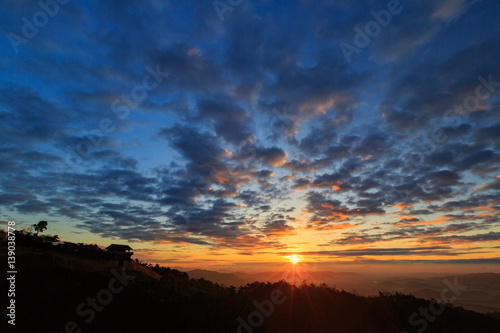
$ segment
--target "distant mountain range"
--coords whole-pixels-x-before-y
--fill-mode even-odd
[[[228,286],[239,286],[254,282],[256,281],[275,282],[282,280],[286,280],[289,282],[295,282],[296,284],[300,284],[304,281],[307,283],[314,283],[318,284],[325,283],[331,286],[336,286],[336,283],[350,281],[351,283],[356,282],[361,282],[366,283],[366,277],[358,273],[346,272],[334,272],[326,271],[310,272],[308,273],[304,272],[293,274],[292,272],[278,273],[267,272],[255,273],[246,273],[240,272],[228,273],[199,269],[189,271],[185,271],[192,278],[203,278],[210,281]]]
[[[453,283],[456,277],[459,284],[467,287],[453,303],[458,306],[481,312],[487,312],[500,311],[500,273],[485,273],[453,275],[441,277],[419,278],[398,277],[376,281],[372,276],[349,272],[338,272],[322,271],[306,273],[302,272],[301,276],[296,276],[279,274],[268,272],[250,274],[238,272],[232,273],[222,273],[215,271],[198,269],[185,272],[192,278],[198,279],[202,278],[226,286],[242,286],[257,281],[269,282],[273,283],[283,279],[291,283],[300,284],[304,281],[308,284],[313,283],[318,284],[325,283],[330,286],[367,296],[376,295],[380,292],[397,292],[407,294],[412,294],[417,297],[428,299],[440,299],[441,293],[446,286],[444,280]]]
[[[227,286],[241,286],[251,282],[254,282],[241,277],[236,274],[232,273],[222,273],[214,271],[205,270],[199,269],[188,271],[186,272],[190,278],[199,279],[203,278],[203,279]]]
[[[485,312],[500,311],[500,274],[496,273],[480,273],[478,274],[470,274],[420,279],[416,278],[411,278],[393,279],[380,282],[379,287],[384,290],[391,292],[397,292],[407,294],[411,294],[417,297],[429,299],[439,299],[441,293],[446,286],[445,281],[449,281],[453,284],[456,277],[458,283],[466,288],[454,302],[454,305],[481,312]]]

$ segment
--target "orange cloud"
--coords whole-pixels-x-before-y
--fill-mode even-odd
[[[314,101],[310,101],[303,103],[299,106],[299,111],[302,112],[306,112],[312,110],[314,115],[315,114],[323,114],[336,103],[337,99],[332,97],[320,102]]]
[[[415,224],[439,224],[449,222],[449,221],[454,219],[454,217],[446,216],[440,216],[431,220],[418,222]]]
[[[355,228],[357,226],[346,223],[342,223],[344,224],[333,224],[321,226],[313,226],[309,225],[305,228],[309,229],[313,229],[325,231],[332,230],[342,230],[351,228]]]
[[[403,203],[399,203],[397,204],[392,206],[392,208],[397,208],[396,212],[400,212],[406,209],[411,208],[412,208],[414,204],[407,204]]]

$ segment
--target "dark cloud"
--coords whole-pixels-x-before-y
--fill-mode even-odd
[[[287,224],[287,221],[284,219],[276,219],[272,216],[272,220],[267,222],[264,226],[262,230],[263,234],[270,236],[281,235],[289,235],[293,234],[294,228]]]
[[[440,170],[442,171],[433,172],[427,175],[428,180],[434,185],[438,186],[442,185],[443,186],[450,186],[457,185],[460,178],[460,176],[456,173],[451,171],[445,170]]]
[[[427,255],[456,256],[464,253],[462,253],[453,251],[451,247],[434,246],[429,247],[411,248],[369,248],[352,250],[332,251],[301,252],[301,255],[321,256],[342,257],[352,257],[375,256],[402,256],[423,255]]]
[[[266,166],[275,167],[282,166],[285,162],[287,155],[286,151],[285,151],[278,147],[271,147],[267,148],[263,147],[257,147],[255,150],[255,155],[256,159]]]
[[[49,213],[50,209],[50,205],[49,204],[39,200],[33,200],[31,199],[15,205],[14,206],[18,212],[25,213]]]
[[[246,111],[234,104],[231,104],[226,101],[228,98],[224,96],[221,96],[214,100],[202,100],[198,102],[199,118],[212,120],[215,131],[217,135],[222,137],[227,141],[236,145],[241,144],[252,139],[253,135],[251,128],[251,119]]]

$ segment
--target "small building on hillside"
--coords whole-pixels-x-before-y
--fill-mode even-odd
[[[118,266],[123,266],[123,262],[126,261],[130,261],[131,257],[133,254],[131,246],[125,245],[116,244],[112,244],[106,248],[108,256],[109,257],[111,261],[118,261]]]

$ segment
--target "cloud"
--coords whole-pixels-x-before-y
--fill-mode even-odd
[[[278,147],[271,147],[267,148],[263,147],[257,147],[255,150],[255,156],[258,161],[265,165],[272,167],[277,167],[283,165],[288,155],[287,152]]]
[[[410,248],[369,248],[348,250],[336,251],[324,251],[302,252],[299,254],[304,255],[319,256],[342,257],[353,257],[376,256],[403,256],[426,255],[456,256],[462,253],[458,252],[454,252],[451,247],[435,246],[430,247]]]
[[[251,119],[246,111],[234,104],[231,104],[226,101],[227,97],[221,96],[214,100],[202,100],[198,102],[199,116],[202,119],[212,120],[214,124],[214,128],[217,135],[224,138],[227,141],[236,145],[239,145],[248,141],[251,141],[253,134],[250,128],[251,123]]]
[[[289,235],[293,234],[294,228],[288,225],[285,219],[282,219],[272,218],[272,220],[267,222],[262,229],[262,232],[266,235],[270,236],[283,235]]]

